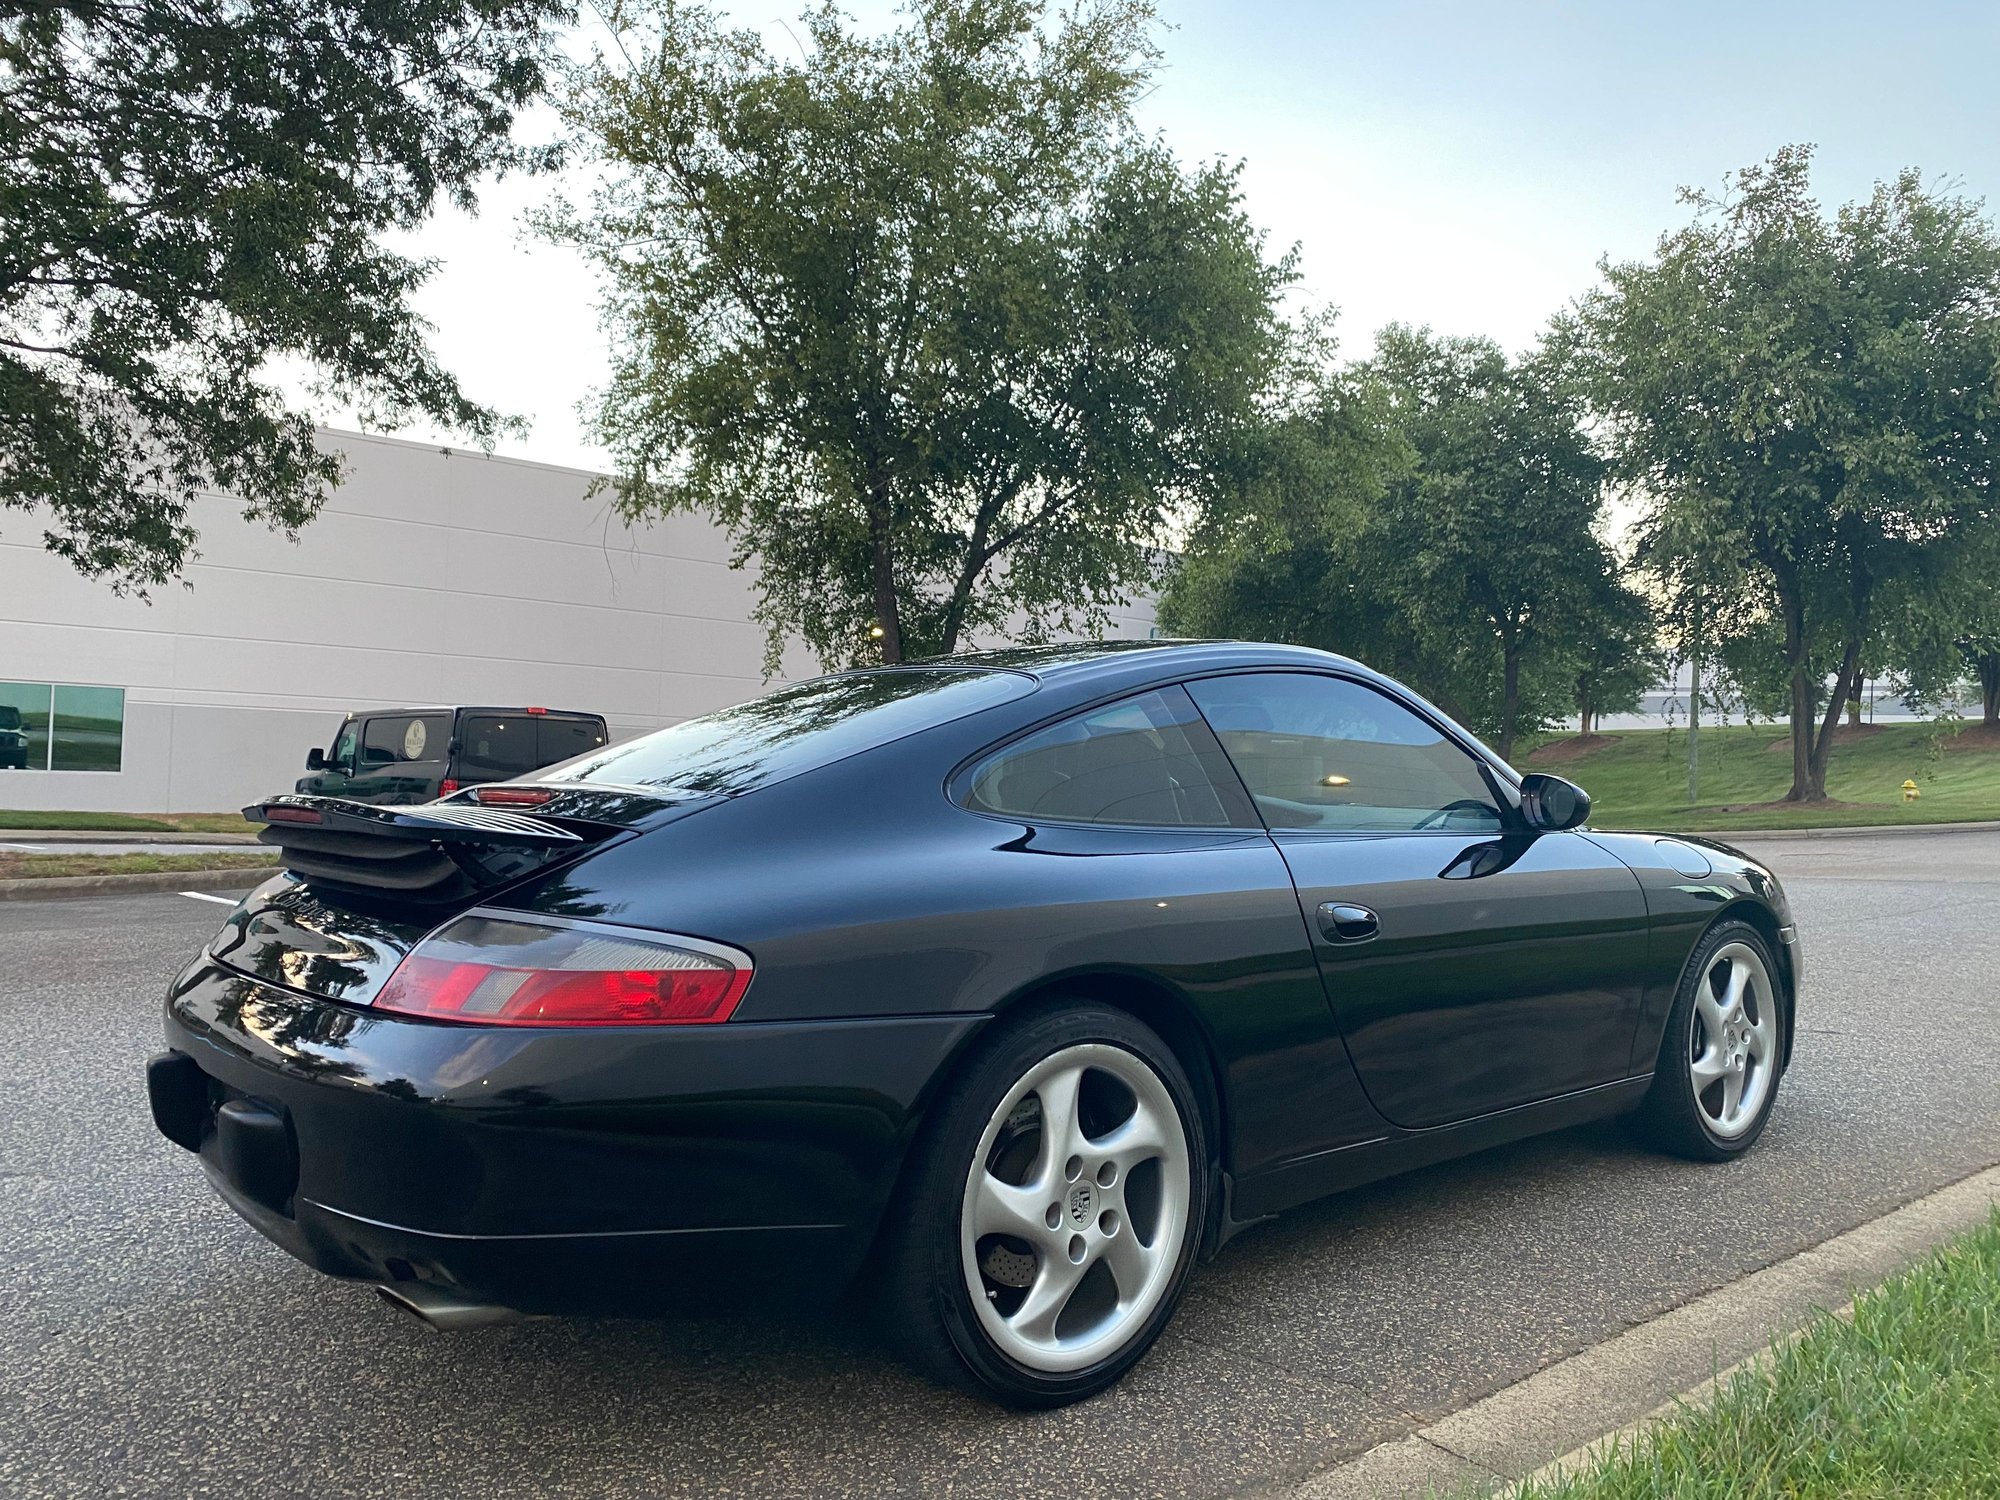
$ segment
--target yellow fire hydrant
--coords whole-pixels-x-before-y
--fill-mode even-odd
[[[1916,782],[1912,779],[1906,779],[1902,786],[1903,801],[1910,802],[1918,800],[1920,796],[1920,790]]]

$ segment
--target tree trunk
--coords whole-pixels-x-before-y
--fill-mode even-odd
[[[871,488],[868,506],[872,577],[876,627],[881,631],[880,642],[881,659],[886,664],[898,664],[905,660],[895,579],[891,504],[886,485],[879,483]]]
[[[1849,696],[1846,707],[1847,721],[1850,726],[1859,727],[1862,723],[1862,712],[1863,704],[1858,690]]]
[[[1857,638],[1847,644],[1831,697],[1810,758],[1812,800],[1825,800],[1827,768],[1840,716],[1852,694],[1856,691],[1863,669],[1861,663],[1862,642]]]
[[[1790,702],[1789,707],[1793,769],[1793,781],[1784,801],[1802,801],[1815,799],[1813,775],[1815,714],[1813,684],[1808,666],[1803,621],[1803,605],[1780,584],[1779,595],[1785,630],[1785,648],[1789,677]]]
[[[1991,727],[2000,726],[2000,652],[1981,654],[1976,661],[1976,668],[1982,691],[1982,718],[1985,725]]]
[[[1503,715],[1498,753],[1502,759],[1511,763],[1518,716],[1519,696],[1520,652],[1518,645],[1503,645]]]

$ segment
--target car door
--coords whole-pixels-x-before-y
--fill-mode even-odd
[[[331,748],[324,756],[321,770],[311,771],[296,783],[296,789],[302,793],[333,796],[347,796],[349,783],[355,772],[360,743],[361,720],[351,717],[340,725]]]
[[[1248,1176],[1282,1161],[1350,1144],[1380,1130],[1349,1064],[1337,1025],[1328,1014],[1289,871],[1204,721],[1181,687],[1171,685],[1081,711],[1002,746],[954,779],[954,798],[967,810],[1002,822],[1004,836],[977,855],[983,902],[1009,916],[1014,934],[990,979],[1000,991],[1068,969],[1152,974],[1190,1001],[1222,1062],[1230,1112],[1227,1157],[1233,1171]]]
[[[1435,1126],[1614,1081],[1626,1073],[1644,979],[1648,916],[1639,883],[1630,870],[1580,833],[1531,833],[1502,799],[1476,757],[1425,715],[1369,684],[1329,674],[1279,670],[1190,681],[1188,689],[1237,769],[1290,869],[1332,1008],[1370,1102],[1392,1123],[1412,1129]]]

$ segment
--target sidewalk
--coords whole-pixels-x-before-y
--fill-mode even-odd
[[[234,845],[256,845],[257,835],[246,824],[244,833],[221,833],[135,830],[11,829],[0,828],[0,845],[114,844],[138,847],[183,844],[220,847]]]

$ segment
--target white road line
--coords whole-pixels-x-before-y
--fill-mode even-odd
[[[32,844],[10,843],[0,844],[0,850],[39,853],[53,852],[46,846]]]
[[[235,906],[237,902],[235,898],[192,891],[182,891],[177,894],[187,898]]]

